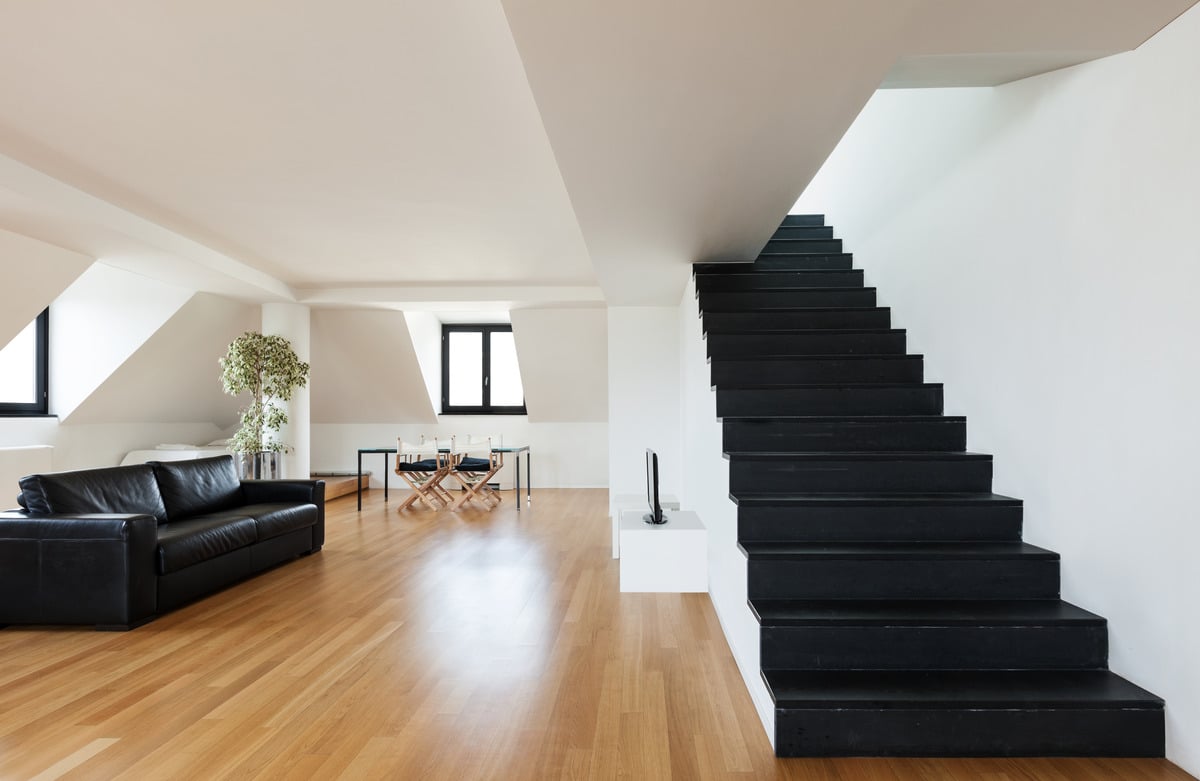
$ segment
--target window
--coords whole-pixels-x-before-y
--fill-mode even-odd
[[[31,415],[44,415],[48,413],[48,331],[49,311],[47,308],[0,351],[0,415],[12,416]]]
[[[442,342],[442,414],[527,414],[511,325],[443,325]]]

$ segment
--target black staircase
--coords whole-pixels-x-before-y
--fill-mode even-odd
[[[775,703],[775,751],[781,756],[907,755],[912,756],[1163,756],[1163,701],[1108,671],[1106,620],[1059,599],[1059,555],[1021,542],[1022,502],[991,493],[992,457],[966,452],[965,418],[942,416],[942,386],[923,382],[922,356],[906,354],[905,333],[890,327],[890,318],[820,215],[790,215],[754,263],[695,264],[695,276],[737,515],[739,544],[748,558],[748,601],[761,625],[761,672]]]

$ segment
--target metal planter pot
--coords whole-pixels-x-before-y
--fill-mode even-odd
[[[272,451],[261,451],[253,453],[235,453],[234,456],[236,468],[241,479],[280,479],[280,453]]]

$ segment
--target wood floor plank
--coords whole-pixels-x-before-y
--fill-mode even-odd
[[[367,492],[359,513],[353,496],[329,501],[326,549],[173,612],[129,633],[98,633],[89,629],[10,627],[0,631],[0,777],[172,779],[225,777],[275,779],[801,779],[805,781],[1025,781],[1047,779],[1182,781],[1191,777],[1165,760],[875,759],[775,760],[706,594],[621,594],[604,490],[539,490],[532,505],[516,513],[510,491],[494,513],[471,508],[458,513],[397,509],[377,491]]]

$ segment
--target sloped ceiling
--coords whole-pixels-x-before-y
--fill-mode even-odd
[[[436,418],[418,362],[404,314],[392,311],[322,309],[312,312],[311,331],[311,419],[313,423],[399,423],[436,422]]]
[[[207,294],[196,294],[160,327],[90,395],[78,406],[69,423],[170,422],[210,422],[222,428],[236,424],[238,410],[248,402],[248,398],[235,398],[224,393],[220,381],[219,359],[233,340],[244,331],[258,329],[261,324],[261,313],[258,307]]]
[[[0,348],[7,344],[31,322],[64,290],[92,264],[92,259],[0,228],[0,278],[3,282],[4,294],[4,306],[0,308]]]
[[[753,257],[871,94],[897,67],[905,84],[1003,80],[1136,47],[1195,0],[1007,0],[1003,3],[965,3],[960,0],[765,0],[748,4],[720,0],[427,0],[423,2],[236,0],[59,0],[0,5],[0,225],[141,273],[253,300],[299,300],[329,307],[413,304],[462,284],[483,300],[521,305],[602,300],[623,305],[677,303],[690,261]]]
[[[530,422],[604,422],[608,420],[607,311],[603,306],[572,309],[536,309],[514,310],[511,315],[514,336]]]

